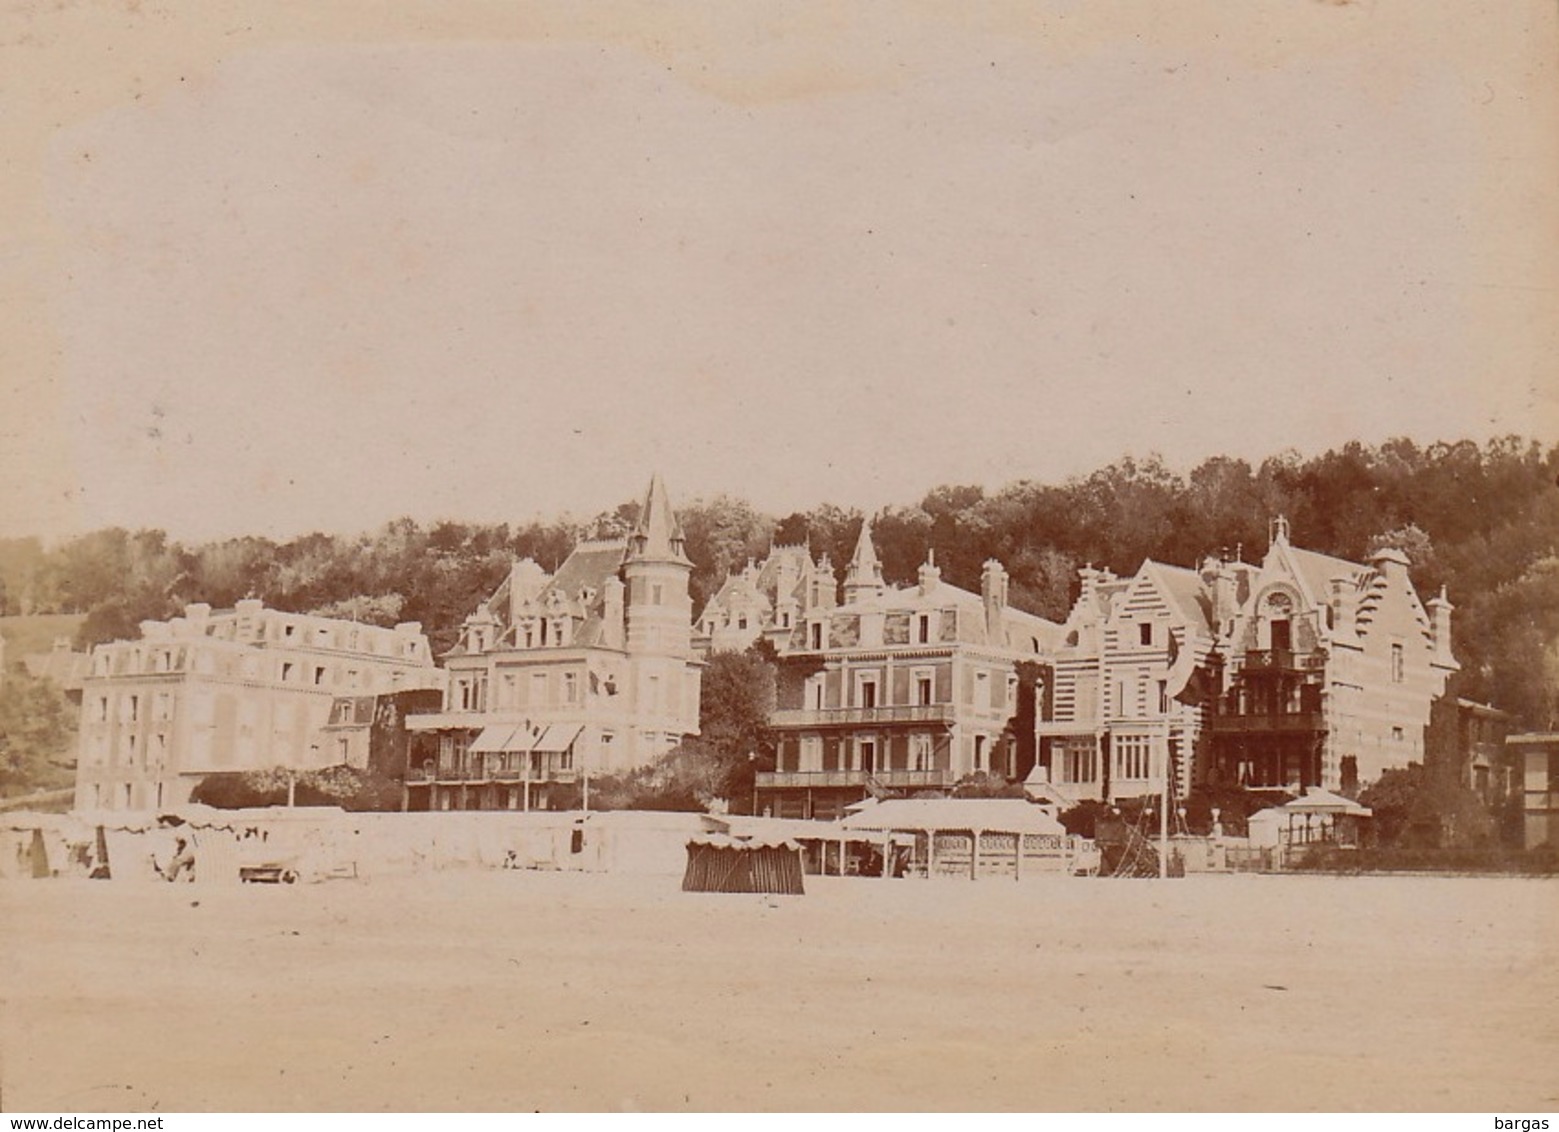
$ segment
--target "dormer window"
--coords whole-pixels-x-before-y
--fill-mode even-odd
[[[1143,646],[1151,646],[1153,643],[1153,626],[1151,622],[1143,622],[1138,624],[1139,638],[1139,643]]]

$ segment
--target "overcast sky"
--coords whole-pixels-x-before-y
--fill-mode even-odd
[[[1404,434],[1425,441],[1513,432],[1555,439],[1559,145],[1552,4],[1287,0],[1158,6],[1031,0],[1009,5],[625,5],[403,6],[388,24],[356,5],[199,6],[8,15],[32,40],[0,50],[0,92],[24,111],[0,124],[0,193],[0,534],[63,534],[110,524],[162,527],[181,537],[361,530],[398,515],[508,521],[613,507],[661,469],[676,500],[728,491],[777,514],[827,501],[866,507],[913,501],[936,483],[1058,479],[1152,450],[1183,469],[1216,452],[1258,458]]]

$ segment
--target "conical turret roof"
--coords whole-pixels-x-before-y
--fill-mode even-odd
[[[640,509],[638,520],[630,537],[628,559],[658,559],[690,564],[684,552],[685,537],[680,523],[671,506],[665,484],[657,471],[652,477]]]
[[[871,520],[869,515],[863,519],[853,556],[847,568],[847,581],[875,581],[881,579],[881,567],[871,535]]]

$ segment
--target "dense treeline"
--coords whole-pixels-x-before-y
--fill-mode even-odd
[[[1125,460],[1058,485],[1019,481],[991,494],[976,486],[940,486],[915,505],[892,507],[873,517],[874,538],[890,581],[909,582],[930,546],[947,580],[976,589],[982,561],[993,556],[1008,566],[1014,604],[1054,619],[1063,617],[1076,591],[1076,569],[1088,561],[1127,574],[1146,557],[1190,566],[1211,552],[1260,559],[1272,515],[1287,514],[1299,545],[1357,560],[1382,543],[1400,545],[1413,557],[1415,581],[1426,598],[1444,584],[1457,608],[1457,652],[1464,669],[1456,691],[1515,711],[1531,726],[1555,723],[1559,657],[1559,448],[1506,437],[1489,443],[1349,445],[1308,459],[1289,452],[1259,463],[1215,456],[1182,476],[1155,457]],[[419,619],[441,650],[451,644],[462,618],[500,582],[513,556],[530,556],[551,570],[580,538],[620,535],[633,523],[637,505],[630,502],[588,520],[519,525],[397,520],[360,537],[312,534],[282,543],[251,536],[185,547],[157,531],[103,530],[46,549],[33,539],[0,541],[0,607],[6,612],[87,613],[80,644],[134,635],[140,619],[170,617],[188,600],[223,606],[250,595],[282,609],[329,612],[379,623]],[[737,499],[721,496],[682,504],[697,608],[726,575],[776,543],[807,542],[843,571],[860,525],[861,513],[826,505],[775,520]]]

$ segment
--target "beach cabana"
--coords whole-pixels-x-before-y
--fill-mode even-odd
[[[697,834],[686,843],[687,861],[682,887],[684,892],[741,893],[763,893],[789,895],[804,895],[800,848],[795,842],[782,839],[742,839],[723,834]]]
[[[1044,808],[1020,799],[896,799],[861,805],[839,822],[843,834],[852,838],[871,834],[884,838],[885,876],[902,875],[966,877],[1021,877],[1069,872],[1075,848],[1061,823]]]
[[[1360,844],[1364,822],[1372,817],[1372,810],[1350,799],[1317,787],[1310,787],[1303,796],[1279,808],[1285,817],[1282,841],[1291,852],[1316,843],[1344,847],[1356,847]]]

